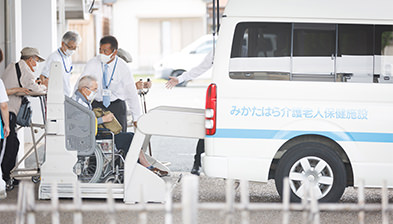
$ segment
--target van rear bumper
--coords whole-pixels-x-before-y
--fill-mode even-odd
[[[203,153],[202,158],[203,163],[202,167],[206,175],[212,177],[249,180],[250,181],[267,182],[268,178],[269,169],[270,169],[271,160],[259,158],[243,158],[231,157],[209,156]]]

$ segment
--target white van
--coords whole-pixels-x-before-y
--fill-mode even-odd
[[[296,202],[303,198],[305,185],[310,184],[320,201],[336,201],[340,199],[346,186],[358,186],[362,179],[367,187],[381,187],[385,179],[389,188],[393,187],[393,76],[393,0],[362,1],[352,0],[275,0],[229,0],[222,20],[213,69],[213,84],[209,86],[206,99],[206,131],[204,163],[204,171],[208,176],[265,182],[274,178],[278,192],[282,194],[283,177],[289,176],[291,189],[291,199]]]

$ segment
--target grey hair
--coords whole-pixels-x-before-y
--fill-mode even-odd
[[[97,82],[97,79],[95,77],[87,75],[87,76],[82,77],[79,81],[78,86],[78,90],[80,90],[84,87],[91,87],[93,82]]]
[[[63,35],[62,39],[62,43],[63,42],[67,44],[71,41],[76,42],[74,43],[79,44],[81,42],[81,38],[79,34],[75,31],[68,31]]]

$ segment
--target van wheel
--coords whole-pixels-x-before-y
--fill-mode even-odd
[[[181,75],[186,71],[184,70],[176,70],[172,72],[170,76],[173,77],[177,77]],[[177,84],[176,87],[186,87],[186,86],[188,82],[189,81],[184,81],[184,82]]]
[[[303,198],[311,199],[310,194],[305,192],[308,185],[313,192],[315,197],[321,202],[336,202],[341,198],[346,186],[346,172],[345,167],[339,156],[337,154],[331,147],[321,143],[315,142],[304,142],[296,145],[290,148],[283,156],[280,160],[275,175],[275,180],[276,188],[282,198],[283,180],[285,177],[289,177],[290,189],[291,190],[290,197],[291,201],[298,202]]]

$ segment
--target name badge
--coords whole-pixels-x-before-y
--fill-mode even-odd
[[[111,90],[107,89],[103,89],[103,96],[107,96],[111,97]]]

